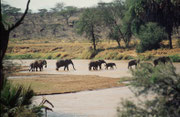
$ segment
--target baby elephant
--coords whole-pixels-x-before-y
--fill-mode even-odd
[[[137,60],[133,60],[129,61],[128,66],[128,70],[130,67],[131,69],[134,64],[137,68],[137,64],[139,64],[140,60],[139,59]]]
[[[104,68],[108,70],[108,67],[111,67],[109,68],[114,69],[114,66],[117,68],[115,63],[106,63],[105,66],[107,68]]]

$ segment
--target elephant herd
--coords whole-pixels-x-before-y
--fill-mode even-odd
[[[108,63],[103,60],[99,60],[95,61],[90,61],[89,66],[89,68],[88,66],[89,70],[101,70],[102,68],[102,64],[104,64],[106,70],[108,70],[108,68],[113,69],[115,68],[113,67],[117,68],[115,63],[111,62],[112,63]],[[36,60],[30,64],[30,68],[29,71],[38,71],[38,68],[40,72],[41,70],[42,72],[44,65],[46,69],[47,65],[47,61],[45,60]],[[69,67],[67,67],[71,64],[74,70],[76,70],[73,63],[71,59],[66,59],[64,60],[58,60],[56,63],[56,70],[58,71],[60,67],[64,67],[64,72],[65,70],[69,71]],[[169,57],[160,57],[156,59],[153,62],[154,66],[158,65],[160,62],[164,64],[167,64],[165,63],[170,62],[172,65],[172,63]],[[138,60],[132,60],[128,62],[128,69],[131,68],[132,68],[132,66],[138,67],[137,66],[140,62],[139,58]]]

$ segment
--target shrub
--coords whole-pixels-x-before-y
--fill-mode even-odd
[[[177,55],[173,55],[169,56],[172,61],[175,62],[180,62],[180,55],[176,54]]]
[[[120,60],[123,59],[123,54],[118,54],[115,58],[116,60]]]
[[[123,59],[126,60],[134,59],[135,58],[129,55],[125,55],[124,54]]]
[[[138,34],[138,36],[140,40],[140,44],[137,46],[136,51],[139,53],[141,53],[147,50],[157,49],[160,48],[160,43],[162,40],[167,38],[167,34],[166,34],[164,29],[159,26],[155,23],[150,23],[152,22],[148,23],[144,26],[141,26],[140,30]]]
[[[105,56],[104,54],[104,59],[115,59],[115,58],[118,54],[118,52],[108,52],[108,54],[107,52]]]
[[[89,48],[83,52],[81,56],[83,56],[80,58],[87,59],[91,59],[97,55],[98,51],[91,48]]]
[[[133,92],[138,96],[143,95],[153,94],[154,99],[153,97],[152,99],[143,101],[138,98],[139,103],[135,104],[131,101],[123,101],[122,105],[123,106],[118,108],[118,117],[179,117],[180,115],[180,85],[179,87],[180,81],[180,75],[176,74],[176,70],[174,66],[169,64],[170,65],[167,65],[161,64],[155,67],[150,63],[141,63],[138,67],[137,69],[132,70],[132,76],[133,74],[132,80],[130,84],[132,87]]]
[[[15,86],[11,83],[8,81],[7,80],[3,86],[3,89],[1,91],[0,102],[1,116],[4,117],[26,117],[30,116],[35,117],[42,116],[43,114],[41,108],[43,108],[35,105],[32,106],[32,99],[35,94],[34,93],[30,88],[26,89],[24,87],[20,86]]]

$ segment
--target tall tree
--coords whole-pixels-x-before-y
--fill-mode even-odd
[[[48,11],[47,9],[38,9],[39,13],[41,17],[45,16]]]
[[[96,50],[96,46],[98,38],[100,37],[99,32],[100,34],[100,17],[98,13],[99,11],[95,8],[87,8],[89,9],[85,9],[85,10],[77,23],[76,28],[77,28],[77,32],[81,35],[85,34],[88,39],[90,39],[90,41],[91,41],[93,45],[93,49]]]
[[[56,3],[54,8],[51,8],[51,12],[56,13],[60,12],[64,7],[64,3],[60,2],[61,3]]]
[[[69,25],[69,18],[74,15],[77,11],[77,8],[72,6],[68,6],[63,9],[62,10],[60,13],[60,15],[62,15],[65,20],[67,25]]]
[[[0,73],[1,77],[0,78],[0,86],[1,86],[0,88],[2,88],[4,79],[3,72],[3,64],[2,66],[3,59],[5,55],[8,45],[10,32],[16,28],[21,24],[25,17],[28,11],[29,7],[30,0],[28,0],[26,7],[26,9],[24,13],[20,19],[13,25],[12,26],[8,25],[6,25],[3,23],[3,19],[2,15],[3,17],[2,11],[1,0],[0,3],[0,34],[1,32],[0,36],[1,34],[0,47],[0,70],[1,68]]]
[[[180,8],[179,6],[180,2],[176,0],[138,0],[130,1],[132,0],[127,0],[127,3],[130,4],[129,7],[129,9],[133,9],[134,13],[134,15],[133,13],[135,19],[138,19],[138,21],[136,20],[138,22],[134,22],[137,24],[135,25],[140,25],[145,23],[148,22],[155,22],[164,27],[168,35],[169,45],[170,50],[172,47],[173,49],[172,42],[172,38],[171,38],[173,30],[174,27],[178,27],[180,24]],[[139,28],[140,26],[137,26],[137,30]]]
[[[131,20],[130,18],[126,16],[126,18],[124,15],[125,11],[125,7],[124,2],[123,2],[120,0],[115,0],[114,2],[110,3],[99,3],[98,6],[101,10],[102,21],[103,20],[105,26],[109,29],[109,37],[117,42],[119,47],[120,47],[120,41],[123,40],[125,44],[126,47],[130,46],[129,45],[130,39],[132,35],[131,30]],[[122,20],[123,19],[125,20]]]

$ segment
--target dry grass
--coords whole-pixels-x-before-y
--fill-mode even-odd
[[[11,82],[17,85],[21,84],[25,86],[26,87],[31,86],[31,87],[38,95],[47,94],[55,94],[66,93],[83,91],[88,90],[92,90],[108,88],[115,87],[124,86],[124,84],[123,83],[119,83],[120,79],[118,78],[109,78],[96,76],[86,75],[85,76],[81,75],[43,75],[32,74],[29,76],[34,76],[35,77],[32,78],[26,78],[28,74],[15,74],[17,75],[21,75],[22,78],[20,79],[10,79]],[[24,79],[23,77],[24,75]],[[35,76],[34,75],[37,75]]]
[[[41,39],[36,40],[34,39],[35,40],[17,41],[19,40],[14,41],[10,41],[9,46],[7,51],[7,55],[14,56],[14,58],[15,58],[24,54],[31,54],[29,55],[33,57],[31,58],[44,58],[48,59],[65,58],[69,58],[78,59],[87,58],[88,54],[88,48],[92,46],[90,45],[92,44],[83,42],[64,43],[59,40],[55,40]],[[162,42],[163,48],[157,50],[147,51],[145,53],[137,54],[134,46],[132,49],[121,48],[117,48],[117,43],[115,42],[102,42],[98,43],[97,47],[98,51],[96,55],[93,57],[96,59],[122,59],[126,58],[126,56],[136,57],[140,55],[145,56],[167,56],[171,55],[180,54],[180,49],[177,45],[177,41],[175,38],[173,41],[173,45],[174,49],[169,49],[166,47],[168,44],[168,40]],[[131,45],[138,42],[132,42]],[[123,45],[123,43],[120,44]]]

